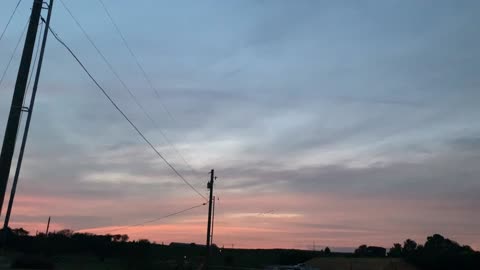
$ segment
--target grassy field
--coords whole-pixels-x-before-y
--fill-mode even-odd
[[[336,257],[331,257],[327,258],[323,257],[313,259],[306,262],[307,266],[312,269],[323,270],[419,270],[401,259],[383,258],[358,258]],[[55,263],[55,269],[76,270],[115,270],[146,269],[174,269],[166,264],[157,262],[146,267],[143,265],[134,263],[130,263],[117,259],[108,259],[100,263],[96,258],[89,256],[63,256],[52,258]],[[250,268],[234,267],[211,267],[214,269],[248,269]],[[0,266],[0,270],[7,269],[12,269],[5,265]]]
[[[315,258],[307,262],[306,264],[311,267],[320,270],[387,270],[419,270],[401,259],[383,258],[345,258],[333,257],[331,258]]]
[[[53,263],[54,269],[71,270],[115,270],[152,269],[174,269],[175,262],[158,260],[145,262],[143,261],[133,261],[121,258],[108,258],[102,261],[94,256],[86,255],[71,255],[69,256],[54,256],[47,258],[42,256],[43,260]],[[12,269],[11,265],[17,255],[13,255],[8,258],[6,257],[0,257],[0,270]],[[31,258],[33,257],[27,256]]]

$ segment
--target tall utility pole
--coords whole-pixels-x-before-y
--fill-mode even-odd
[[[212,201],[213,196],[214,180],[215,179],[214,174],[214,170],[212,169],[210,173],[210,181],[208,182],[207,187],[210,191],[209,196],[209,200],[208,219],[207,232],[206,253],[206,258],[205,262],[204,269],[208,269],[209,267],[210,252],[211,240],[210,234],[211,234],[212,211],[212,205],[213,199]]]
[[[210,239],[210,244],[213,245],[214,226],[215,222],[215,208],[216,198],[217,197],[213,196],[213,205],[212,214],[211,231],[210,237],[211,241]],[[215,177],[215,181],[216,179],[218,177]]]
[[[11,166],[20,119],[20,117],[22,110],[31,63],[38,27],[42,6],[43,0],[33,0],[33,4],[28,29],[21,60],[18,72],[8,119],[4,137],[2,149],[0,155],[0,215],[2,209]]]
[[[53,0],[49,1],[47,18],[45,22],[45,26],[37,68],[29,106],[27,109],[27,117],[24,130],[21,146],[18,158],[10,196],[6,214],[4,222],[4,229],[8,228],[11,213],[17,185],[22,163],[26,144],[35,101],[43,60],[47,39],[49,31],[50,20],[53,6]]]

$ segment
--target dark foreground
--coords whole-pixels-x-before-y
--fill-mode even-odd
[[[206,251],[204,246],[194,244],[172,243],[168,245],[152,243],[147,240],[129,241],[128,235],[97,235],[82,233],[75,233],[69,230],[31,236],[22,229],[8,230],[7,245],[3,249],[3,255],[0,259],[0,269],[7,269],[11,266],[21,269],[93,269],[138,270],[169,269],[199,269],[205,260]],[[411,240],[407,240],[402,244],[395,244],[387,253],[385,248],[361,246],[353,253],[334,253],[327,249],[319,251],[275,249],[227,249],[214,246],[211,250],[211,269],[266,269],[279,270],[294,269],[363,270],[378,269],[413,270],[417,269],[430,270],[480,270],[480,254],[467,246],[463,246],[440,235],[433,235],[423,244],[418,244]],[[296,268],[286,268],[287,265],[292,266],[297,265]]]

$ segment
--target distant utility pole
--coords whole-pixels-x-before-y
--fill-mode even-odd
[[[49,229],[50,225],[51,217],[49,216],[46,229],[46,234],[45,232],[46,236],[48,236]]]
[[[214,181],[215,177],[214,174],[214,170],[212,169],[210,173],[210,181],[208,182],[207,187],[210,191],[209,196],[209,200],[208,219],[207,232],[206,253],[206,258],[205,262],[204,269],[209,269],[210,249],[211,243],[211,239],[210,234],[211,236],[212,209],[212,205],[213,199],[212,201],[213,195]]]
[[[33,4],[26,38],[23,50],[15,86],[10,110],[5,132],[2,149],[0,155],[0,215],[2,209],[10,171],[20,120],[20,116],[23,109],[23,105],[26,89],[36,37],[42,6],[43,0],[33,0]]]
[[[45,26],[40,52],[39,59],[35,76],[29,107],[25,109],[27,113],[27,117],[24,129],[22,141],[18,158],[14,177],[8,204],[7,211],[5,216],[4,225],[4,229],[8,228],[11,213],[14,200],[22,163],[26,144],[35,101],[43,60],[49,29],[50,22],[53,5],[53,0],[49,1],[47,18],[45,22]]]

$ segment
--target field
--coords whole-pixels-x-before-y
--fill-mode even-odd
[[[312,268],[319,270],[417,270],[419,269],[407,263],[403,259],[380,258],[347,258],[334,257],[330,258],[315,258],[307,262],[306,265]]]
[[[145,250],[140,254],[136,254],[131,249],[127,254],[119,253],[113,253],[106,257],[88,253],[75,252],[68,254],[59,254],[50,256],[38,254],[23,255],[18,252],[6,254],[0,261],[0,270],[8,269],[11,262],[16,261],[20,258],[25,258],[20,261],[46,261],[54,265],[55,269],[76,270],[107,270],[176,269],[198,269],[201,264],[203,249],[198,247],[187,246],[183,248],[167,246],[153,246],[149,249]],[[221,270],[274,269],[273,266],[282,266],[304,263],[307,267],[301,269],[322,270],[416,270],[419,269],[398,258],[355,258],[348,254],[332,254],[328,257],[318,257],[317,252],[296,250],[267,250],[225,249],[214,253],[211,260],[213,270]]]

